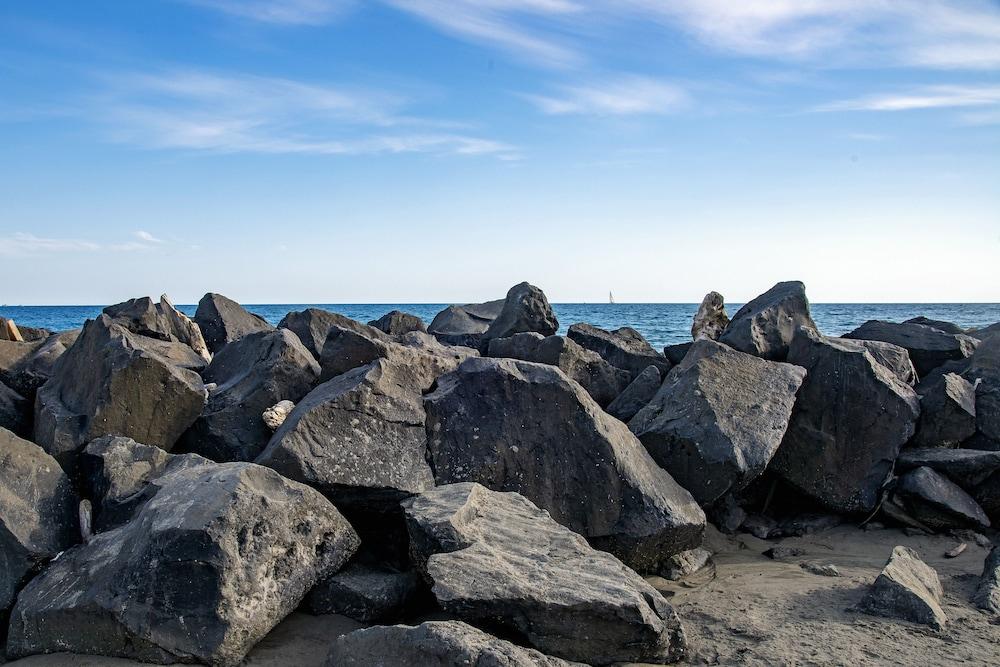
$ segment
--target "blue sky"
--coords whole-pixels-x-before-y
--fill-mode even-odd
[[[448,0],[22,0],[0,4],[0,260],[5,268],[0,302],[15,304],[104,303],[166,291],[178,302],[194,302],[205,291],[219,291],[248,303],[331,302],[461,302],[500,297],[510,285],[527,278],[557,302],[601,301],[611,289],[619,301],[690,303],[715,288],[733,302],[745,301],[780,279],[802,279],[813,301],[1000,301],[1000,3],[983,1],[880,0]]]

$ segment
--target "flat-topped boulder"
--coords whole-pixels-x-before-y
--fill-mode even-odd
[[[413,331],[427,333],[427,328],[419,316],[397,310],[392,310],[378,319],[374,320],[368,322],[368,326],[374,327],[390,335],[401,335]]]
[[[933,319],[922,316],[918,316],[904,321],[903,324],[915,324],[932,327],[946,333],[957,334],[964,334],[968,333],[965,329],[952,322]]]
[[[566,335],[584,348],[595,352],[611,365],[624,370],[634,379],[650,365],[655,365],[663,375],[670,369],[671,364],[662,354],[658,353],[638,331],[629,327],[623,327],[612,331],[608,331],[586,323],[578,323],[570,326]]]
[[[739,491],[762,474],[781,443],[789,422],[797,392],[806,375],[805,369],[785,363],[769,361],[738,351],[706,338],[696,341],[682,362],[670,371],[654,398],[631,419],[629,426],[660,466],[666,470],[703,505],[710,505],[727,493]]]
[[[655,571],[662,558],[699,545],[706,518],[693,497],[654,462],[644,447],[623,423],[606,414],[582,388],[553,366],[509,359],[472,358],[438,379],[436,389],[425,396],[428,457],[436,483],[477,482],[497,491],[516,491],[549,512],[553,518],[640,571]]]
[[[975,500],[958,485],[929,467],[923,466],[914,469],[902,475],[893,492],[893,496],[909,515],[924,525],[934,530],[945,530],[955,528],[969,528],[979,530],[989,528],[991,523],[984,511]]]
[[[798,280],[779,283],[740,308],[730,321],[718,340],[734,349],[770,360],[785,361],[788,354],[789,345],[801,326],[815,331],[816,325],[812,319],[804,284]]]
[[[162,488],[126,525],[95,535],[89,542],[66,551],[23,589],[12,613],[6,653],[14,659],[37,653],[64,651],[162,663],[195,661],[226,667],[235,667],[261,638],[291,612],[319,579],[337,571],[357,549],[359,538],[333,505],[314,490],[284,478],[264,467],[232,462],[176,471],[157,479]]]
[[[919,400],[913,389],[875,359],[863,342],[825,337],[804,326],[793,339],[787,356],[788,362],[806,368],[807,375],[799,391],[794,410],[783,440],[769,468],[795,488],[832,510],[840,512],[871,512],[875,507],[883,484],[891,472],[900,449],[913,435],[919,412]]]
[[[505,338],[518,333],[533,332],[546,336],[554,335],[559,327],[558,321],[543,291],[525,281],[510,288],[505,298],[503,307],[498,315],[489,325],[483,335],[483,342],[499,338]]]
[[[844,335],[845,338],[888,342],[906,348],[919,376],[923,377],[936,368],[949,361],[967,358],[975,351],[977,340],[964,334],[949,333],[928,325],[912,323],[899,323],[875,320],[870,320],[854,330]]]
[[[650,365],[641,373],[607,406],[606,411],[611,415],[626,423],[653,399],[660,387],[663,379],[659,369],[654,365]]]
[[[893,550],[889,560],[859,605],[860,610],[869,614],[899,619],[943,629],[948,620],[941,606],[943,590],[937,573],[922,561],[917,553],[905,546],[897,546]]]
[[[623,662],[667,663],[679,660],[685,653],[687,643],[679,618],[664,598],[643,579],[610,554],[593,550],[582,537],[562,526],[520,494],[493,492],[475,483],[444,485],[404,502],[415,566],[425,574],[440,605],[446,612],[474,624],[485,624],[514,633],[539,651],[563,658],[601,665]]]
[[[209,350],[214,354],[230,343],[252,333],[269,331],[275,329],[265,319],[248,311],[240,304],[220,294],[206,293],[199,302],[193,321],[199,326]]]
[[[273,432],[262,419],[264,412],[282,400],[299,401],[313,388],[320,375],[320,366],[294,333],[287,329],[251,333],[223,346],[202,374],[203,381],[216,384],[202,413],[182,438],[181,447],[219,462],[254,460],[269,442]]]

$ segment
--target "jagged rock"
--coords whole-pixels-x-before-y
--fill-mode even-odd
[[[682,363],[670,371],[655,397],[632,418],[629,425],[658,464],[666,470],[703,505],[709,505],[727,493],[741,490],[763,472],[782,441],[798,390],[806,374],[801,367],[765,360],[735,350],[709,339],[697,340]]]
[[[1000,468],[1000,452],[964,449],[935,448],[907,448],[902,451],[896,461],[896,471],[904,472],[925,466],[949,478],[964,488],[968,489],[979,484]]]
[[[444,485],[404,502],[414,563],[432,585],[432,592],[446,612],[473,623],[487,623],[518,634],[538,650],[566,659],[601,665],[617,662],[673,662],[683,657],[687,643],[677,614],[657,591],[613,556],[593,550],[582,537],[553,521],[548,514],[517,493],[497,493],[475,483]]]
[[[423,587],[420,576],[412,570],[400,572],[374,568],[354,562],[339,572],[319,582],[306,597],[306,606],[312,614],[340,614],[363,623],[380,622],[401,617],[414,602]]]
[[[545,337],[535,332],[528,332],[489,341],[488,356],[498,358],[511,358],[557,366],[569,377],[579,383],[600,406],[606,406],[628,386],[630,377],[628,373],[609,364],[597,354],[582,347],[570,339],[555,335]]]
[[[288,400],[282,400],[265,410],[262,414],[262,418],[266,426],[270,429],[272,433],[278,429],[284,422],[287,417],[295,408],[295,403]]]
[[[610,551],[639,571],[654,571],[662,558],[699,545],[706,517],[689,493],[653,462],[646,450],[624,424],[604,413],[583,389],[555,367],[508,359],[470,358],[451,373],[439,377],[436,390],[425,397],[428,452],[437,484],[475,481],[497,491],[516,491],[551,513],[553,519],[588,538],[596,547]]]
[[[238,665],[252,646],[292,611],[318,580],[337,571],[358,547],[358,536],[334,507],[317,492],[252,463],[229,463],[179,470],[157,479],[162,488],[126,525],[94,536],[90,542],[67,551],[24,588],[12,613],[7,651],[12,659],[43,652],[66,651],[155,662],[198,661],[226,667]]]
[[[900,381],[913,387],[918,382],[918,375],[906,349],[893,344],[880,341],[858,340],[867,349],[874,359],[894,373]]]
[[[700,570],[710,563],[713,553],[706,549],[700,547],[673,555],[669,558],[661,569],[659,574],[667,579],[675,581],[680,580]]]
[[[31,405],[28,400],[0,381],[0,427],[23,436],[28,435],[31,410]]]
[[[742,526],[748,515],[731,494],[727,494],[713,505],[706,510],[710,521],[724,534],[733,534]]]
[[[275,328],[261,317],[247,311],[238,303],[220,294],[207,293],[200,300],[193,320],[200,328],[208,348],[214,354],[221,350],[226,344],[238,340],[251,333],[271,331]]]
[[[70,472],[74,467],[76,453],[88,442],[103,435],[122,435],[169,451],[180,436],[199,417],[206,400],[206,392],[199,374],[175,364],[176,357],[189,358],[195,354],[185,344],[164,342],[133,333],[103,314],[88,322],[76,343],[59,358],[49,381],[38,391],[35,408],[35,440]]]
[[[976,433],[975,387],[959,375],[954,373],[947,373],[942,375],[935,376],[932,382],[921,383],[917,390],[921,397],[921,413],[913,443],[920,447],[955,447]]]
[[[963,334],[951,334],[926,325],[899,323],[875,320],[870,320],[844,336],[844,338],[887,342],[906,348],[919,376],[923,377],[936,368],[949,361],[968,357],[975,351],[977,340]]]
[[[211,461],[195,454],[172,455],[157,447],[141,444],[129,438],[113,436],[104,436],[89,443],[81,455],[79,464],[81,484],[85,494],[92,500],[93,507],[92,524],[95,532],[102,532],[129,522],[139,508],[155,496],[163,487],[155,480],[172,472],[198,467],[213,465]]]
[[[436,315],[427,329],[428,333],[438,336],[451,337],[473,336],[485,333],[491,323],[503,310],[506,300],[502,299],[478,304],[451,305]]]
[[[912,436],[919,413],[919,402],[914,390],[876,360],[861,341],[827,338],[803,326],[789,348],[788,362],[807,369],[784,439],[768,468],[800,491],[836,512],[869,512],[873,510],[901,447]]]
[[[995,335],[1000,332],[1000,321],[987,326],[973,329],[966,332],[970,335],[982,341]]]
[[[389,335],[401,335],[413,331],[427,333],[427,329],[422,320],[418,316],[397,310],[392,310],[376,320],[369,321],[367,325],[378,329]]]
[[[724,297],[719,293],[711,290],[703,299],[693,319],[691,333],[693,341],[703,338],[717,340],[730,321],[725,310]]]
[[[820,576],[837,577],[841,576],[839,569],[834,564],[824,564],[806,561],[808,562],[800,563],[800,567],[810,573]]]
[[[633,381],[648,365],[655,365],[665,375],[672,365],[663,356],[656,352],[640,333],[629,327],[623,327],[610,332],[585,323],[578,323],[570,326],[566,336],[584,348],[595,352],[611,365],[629,372]]]
[[[187,346],[205,363],[211,360],[211,356],[201,332],[197,325],[186,316],[175,308],[166,295],[161,295],[159,303],[155,303],[148,297],[134,299],[104,308],[103,313],[115,322],[131,332],[145,337],[167,342],[179,342]]]
[[[922,524],[934,530],[941,530],[951,528],[966,528],[981,529],[990,527],[990,520],[974,499],[957,485],[928,467],[920,467],[904,474],[894,490],[893,495],[909,514]]]
[[[211,361],[212,357],[199,326],[190,318],[175,307],[167,295],[163,294],[160,298],[160,305],[175,331],[179,332],[179,339],[189,345],[193,350],[197,354],[207,362]]]
[[[946,333],[957,334],[967,334],[966,330],[959,326],[951,322],[931,319],[923,316],[919,316],[904,321],[903,324],[915,324],[927,326],[937,329]]]
[[[806,554],[803,549],[796,547],[781,545],[777,545],[762,552],[762,555],[770,559],[781,561],[800,557]]]
[[[341,331],[345,330],[358,333],[367,338],[388,340],[387,336],[377,329],[365,325],[345,316],[316,308],[309,308],[303,311],[290,312],[279,322],[278,327],[288,329],[295,333],[306,348],[319,360],[323,353],[324,346],[331,331]]]
[[[975,386],[975,402],[977,433],[995,443],[991,448],[1000,449],[1000,335],[994,335],[983,340],[972,357],[968,369],[963,373],[963,377]]]
[[[0,428],[0,565],[0,629],[0,637],[4,634],[8,614],[22,586],[52,558],[78,541],[77,516],[77,498],[70,481],[54,459],[33,443],[18,437],[8,430]]]
[[[555,334],[559,326],[555,315],[542,290],[526,282],[522,282],[508,290],[503,307],[498,315],[489,325],[483,335],[483,342],[499,338],[506,338],[518,333],[536,332],[548,337]]]
[[[448,667],[453,666],[498,667],[567,667],[578,664],[545,655],[532,649],[524,648],[492,636],[460,621],[429,621],[414,627],[402,625],[370,627],[340,636],[336,639],[326,660],[325,667]]]
[[[623,422],[627,422],[653,399],[662,384],[662,379],[659,369],[654,365],[650,365],[641,373],[607,406],[606,411]]]
[[[690,349],[693,344],[692,342],[685,342],[664,347],[663,354],[664,356],[671,365],[675,365],[679,364]]]
[[[0,380],[32,403],[37,391],[51,376],[56,361],[78,338],[81,330],[74,330],[53,335],[43,340],[24,343],[0,341]]]
[[[274,433],[263,420],[263,412],[281,400],[298,401],[310,391],[320,375],[320,365],[294,334],[286,328],[272,331],[251,333],[223,347],[202,374],[203,380],[218,386],[210,393],[206,407],[190,429],[183,436],[181,445],[184,450],[194,452],[216,461],[253,461],[263,450]]]
[[[743,306],[733,317],[718,341],[741,351],[770,360],[785,361],[788,354],[789,345],[801,326],[815,331],[816,327],[811,317],[804,284],[798,281],[781,282]]]
[[[874,583],[859,605],[860,610],[868,614],[900,619],[931,626],[942,630],[948,620],[941,606],[943,590],[936,572],[922,561],[914,551],[903,546],[895,546],[890,558]]]
[[[994,546],[985,560],[982,576],[972,601],[976,607],[1000,616],[1000,546]]]

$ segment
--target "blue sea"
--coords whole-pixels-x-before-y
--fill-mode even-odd
[[[607,329],[630,326],[641,332],[655,348],[690,340],[690,325],[699,304],[602,304],[563,303],[552,305],[564,333],[570,324],[585,322]],[[1000,321],[1000,304],[833,304],[815,303],[811,305],[813,317],[822,331],[829,335],[841,335],[872,319],[899,321],[922,315],[932,319],[951,321],[963,327],[981,327]],[[362,322],[370,321],[395,308],[420,316],[427,323],[448,304],[268,304],[245,306],[275,324],[288,312],[311,307],[317,307],[337,312]],[[59,331],[80,327],[86,320],[99,314],[104,306],[0,306],[0,316],[13,319],[19,324]],[[178,305],[179,309],[191,316],[195,313],[196,305]],[[727,312],[732,316],[742,304],[727,304]]]

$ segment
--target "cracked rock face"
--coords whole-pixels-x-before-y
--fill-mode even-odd
[[[472,623],[494,624],[516,634],[542,652],[570,660],[578,660],[597,665],[625,662],[669,663],[682,658],[686,649],[686,640],[677,614],[656,590],[612,555],[596,551],[581,537],[552,520],[550,516],[519,494],[493,492],[475,483],[444,485],[404,502],[414,562],[432,584],[432,591],[444,610]]]
[[[798,281],[780,282],[742,307],[734,316],[718,340],[734,349],[770,360],[785,361],[788,354],[789,345],[801,326],[815,331],[816,327],[811,317],[804,284]]]
[[[198,661],[227,667],[236,666],[256,643],[292,610],[319,579],[335,572],[351,557],[359,543],[357,535],[336,509],[317,492],[252,463],[213,464],[174,472],[158,479],[162,489],[124,526],[95,535],[88,543],[66,551],[23,590],[11,615],[7,655],[16,658],[38,653],[61,651],[117,657],[160,663]]]
[[[596,353],[613,366],[628,372],[632,381],[650,365],[655,365],[663,375],[671,368],[671,362],[653,348],[639,332],[629,327],[623,327],[612,331],[608,331],[586,323],[578,323],[570,326],[566,336],[583,347]]]

